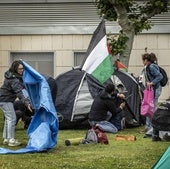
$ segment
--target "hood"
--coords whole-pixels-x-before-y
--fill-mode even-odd
[[[17,78],[21,78],[21,76],[17,74],[15,74],[11,72],[9,70],[5,72],[4,77],[7,79]]]
[[[11,79],[15,77],[15,76],[12,72],[8,71],[6,73],[5,71],[4,77],[7,79]]]
[[[110,96],[104,89],[100,94],[100,96],[102,99],[106,99],[111,98],[111,94]]]

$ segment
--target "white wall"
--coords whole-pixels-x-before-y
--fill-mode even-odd
[[[168,34],[144,34],[136,36],[134,41],[133,48],[130,59],[129,66],[129,72],[132,72],[136,74],[137,75],[139,75],[143,67],[141,56],[145,51],[144,50],[146,46],[148,49],[148,53],[153,52],[157,55],[159,65],[165,69],[169,77],[170,77],[170,58],[169,60],[170,54],[170,35]],[[168,84],[167,86],[162,88],[162,93],[160,99],[160,101],[164,101],[166,99],[170,97],[170,85]]]
[[[9,55],[11,51],[26,52],[41,52],[50,51],[55,52],[54,75],[56,76],[66,71],[71,69],[74,63],[73,54],[74,51],[86,51],[88,46],[91,39],[91,35],[21,35],[17,36],[0,36],[0,84],[2,84],[3,80],[4,73],[8,68],[10,64],[10,55]],[[170,34],[143,34],[136,36],[134,41],[133,48],[129,64],[129,72],[139,75],[143,67],[142,62],[141,56],[144,52],[145,47],[147,47],[149,52],[153,52],[157,55],[159,64],[166,70],[168,75],[170,76],[170,58],[169,60],[170,52]],[[170,88],[169,84],[163,88],[162,94],[160,98],[160,102],[170,97]]]

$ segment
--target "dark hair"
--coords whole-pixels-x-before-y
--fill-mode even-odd
[[[157,59],[156,55],[153,53],[151,53],[149,54],[151,62],[153,63],[157,63],[158,60]]]
[[[11,71],[9,72],[17,73],[17,70],[20,64],[24,66],[21,60],[15,60],[12,64],[9,70]]]
[[[105,91],[110,94],[115,90],[115,85],[113,84],[109,84],[105,87]]]
[[[142,55],[142,59],[144,62],[145,58],[147,61],[149,57],[149,53],[146,53]]]
[[[152,63],[157,63],[157,58],[155,54],[153,53],[148,54],[150,53],[148,53],[146,53],[142,55],[142,60],[146,60],[151,62]]]

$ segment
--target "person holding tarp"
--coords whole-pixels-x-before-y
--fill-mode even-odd
[[[96,97],[95,97],[91,107],[91,109],[89,113],[88,120],[91,126],[97,126],[101,129],[106,132],[115,133],[119,132],[118,131],[117,127],[112,123],[110,122],[112,118],[116,117],[116,115],[117,115],[122,112],[122,111],[125,106],[125,102],[120,103],[119,107],[116,106],[114,98],[117,97],[124,98],[124,95],[115,93],[115,88],[114,84],[108,84],[102,92]]]
[[[15,61],[14,61],[9,69],[4,75],[5,79],[3,84],[0,89],[0,107],[2,110],[4,114],[5,119],[3,133],[3,137],[4,139],[3,144],[7,144],[9,146],[19,146],[21,143],[16,140],[15,137],[15,130],[16,118],[16,114],[14,108],[14,104],[13,104],[16,99],[17,98],[23,102],[30,111],[31,109],[30,101],[26,98],[24,96],[23,91],[25,87],[24,86],[22,78],[23,73],[24,69],[24,66],[22,62],[23,61],[17,60]]]

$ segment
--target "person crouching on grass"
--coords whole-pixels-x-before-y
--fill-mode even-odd
[[[122,94],[118,94],[115,92],[115,88],[114,84],[108,84],[102,92],[96,97],[95,97],[90,110],[88,119],[89,123],[92,127],[95,126],[97,126],[105,132],[116,133],[118,132],[118,128],[112,123],[110,122],[112,121],[111,118],[113,118],[120,114],[125,106],[125,102],[119,103],[121,104],[117,107],[114,99],[117,98],[118,100],[118,97],[122,99],[126,97]]]

